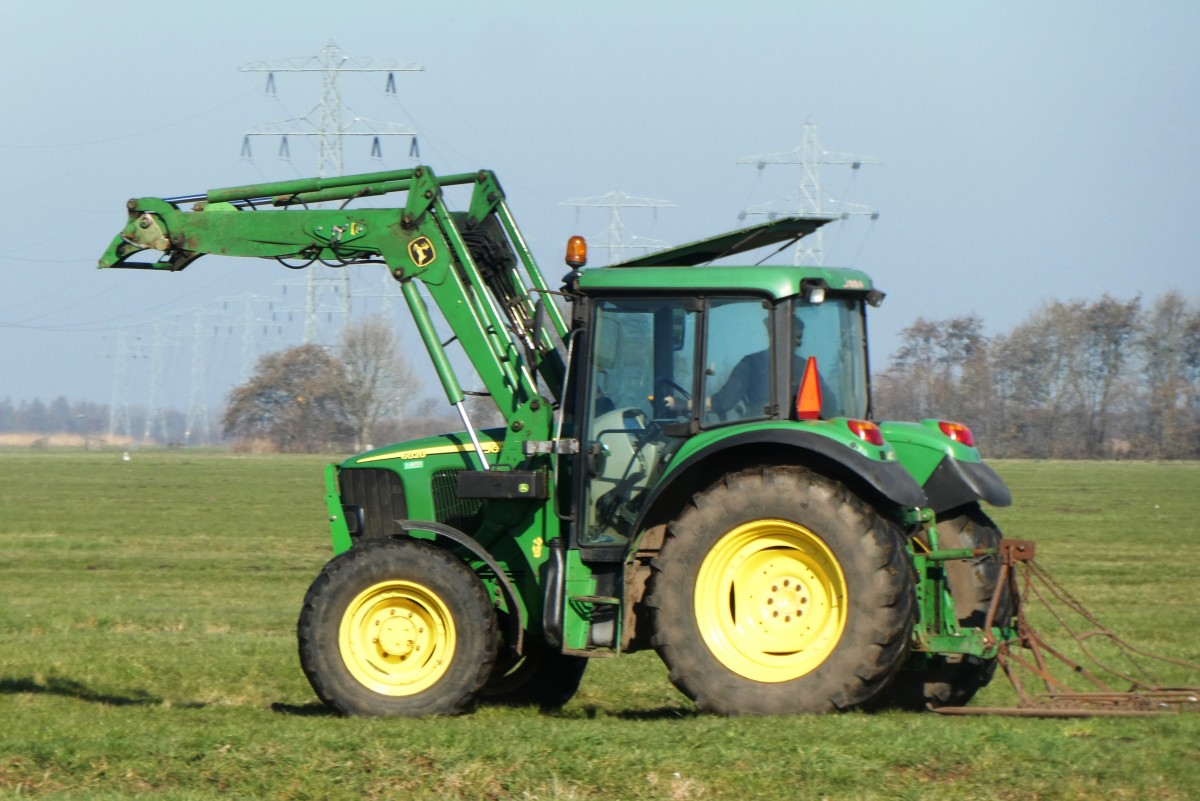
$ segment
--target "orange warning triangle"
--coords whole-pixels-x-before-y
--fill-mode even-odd
[[[798,419],[803,420],[819,419],[821,410],[821,398],[820,379],[815,356],[808,356],[802,380],[796,398],[796,408]]]

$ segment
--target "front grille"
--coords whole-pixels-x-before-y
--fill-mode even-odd
[[[433,472],[431,480],[431,489],[436,520],[466,533],[472,533],[477,530],[482,520],[483,508],[483,501],[476,499],[463,499],[458,497],[457,484],[457,477],[461,470],[457,469],[446,469]]]
[[[407,518],[407,507],[400,477],[393,471],[383,468],[346,468],[339,473],[342,504],[361,508],[364,527],[360,535],[365,538],[375,538],[387,536],[395,531],[394,520]]]

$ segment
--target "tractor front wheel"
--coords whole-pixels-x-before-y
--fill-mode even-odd
[[[418,540],[385,540],[368,541],[330,560],[308,591],[297,626],[301,666],[320,699],[343,714],[382,716],[457,714],[469,708],[490,674],[497,652],[496,615],[480,580],[461,560],[444,550]]]
[[[654,645],[669,669],[672,682],[704,711],[722,714],[785,714],[832,711],[862,706],[878,693],[906,657],[914,613],[914,590],[898,529],[841,484],[800,468],[770,467],[733,474],[699,494],[669,528],[660,556],[654,562],[647,603],[654,613]]]

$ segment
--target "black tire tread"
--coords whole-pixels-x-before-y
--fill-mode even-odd
[[[307,591],[297,626],[298,647],[302,669],[320,700],[341,714],[370,716],[458,714],[471,709],[495,662],[498,646],[495,611],[480,580],[460,559],[443,549],[412,539],[368,540],[329,561]],[[416,696],[392,697],[376,693],[355,680],[344,665],[339,650],[337,628],[342,616],[338,608],[341,596],[355,594],[354,586],[361,583],[363,589],[371,583],[393,576],[426,584],[443,584],[455,591],[441,593],[442,600],[455,612],[462,647],[448,673],[432,687]]]
[[[699,493],[669,527],[660,557],[652,562],[652,575],[646,605],[652,610],[655,632],[651,641],[669,669],[670,680],[703,711],[725,715],[829,712],[862,706],[883,689],[907,655],[915,605],[911,576],[898,529],[841,484],[799,467],[758,467],[732,474]],[[767,517],[787,519],[796,512],[812,512],[837,523],[843,543],[855,543],[854,553],[838,553],[844,570],[855,570],[854,601],[842,640],[827,662],[801,678],[779,684],[762,684],[736,675],[714,659],[702,642],[687,598],[699,563],[697,553],[698,543],[718,538],[724,531],[713,531],[714,520]],[[871,609],[869,621],[853,608]]]

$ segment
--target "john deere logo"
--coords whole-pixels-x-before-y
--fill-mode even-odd
[[[432,241],[426,236],[422,235],[409,242],[407,248],[410,258],[415,266],[419,268],[426,266],[435,260],[436,256],[436,252]]]

